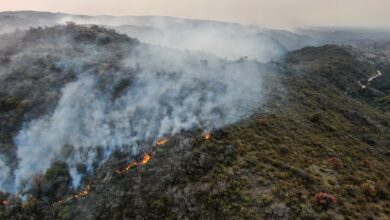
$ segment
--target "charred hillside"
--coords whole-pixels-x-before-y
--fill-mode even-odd
[[[327,219],[358,218],[385,219],[389,215],[390,159],[390,115],[380,106],[368,101],[375,98],[365,91],[371,88],[362,89],[358,82],[369,78],[381,66],[361,59],[352,49],[334,46],[311,47],[291,52],[276,62],[263,64],[243,59],[234,62],[191,54],[186,54],[150,48],[129,37],[96,26],[88,27],[71,25],[33,30],[2,36],[8,43],[1,46],[0,55],[3,66],[0,82],[1,151],[12,169],[18,170],[22,163],[18,157],[17,135],[31,119],[47,120],[62,128],[53,116],[60,106],[67,104],[64,93],[85,74],[93,76],[94,83],[90,85],[90,80],[81,81],[80,88],[91,87],[87,90],[78,89],[69,99],[92,94],[115,106],[117,101],[128,103],[127,94],[135,85],[142,88],[143,84],[135,84],[145,68],[159,73],[145,79],[160,81],[158,93],[181,102],[173,104],[160,97],[153,105],[168,110],[160,114],[174,115],[174,108],[193,102],[202,106],[209,104],[207,97],[215,103],[226,103],[226,99],[217,99],[232,90],[250,103],[234,99],[229,105],[214,105],[211,111],[191,106],[183,110],[201,119],[190,129],[183,129],[160,136],[156,144],[149,136],[139,140],[141,150],[132,155],[130,145],[115,150],[103,160],[105,147],[97,147],[91,165],[81,160],[75,165],[78,172],[83,174],[79,187],[74,186],[73,164],[65,154],[73,155],[74,148],[86,150],[71,141],[78,140],[77,132],[89,134],[82,129],[61,137],[67,145],[60,147],[63,153],[50,163],[50,168],[33,177],[29,187],[22,191],[25,201],[4,192],[1,196],[0,217],[6,219],[171,219],[179,218],[199,219]],[[172,70],[165,66],[164,59],[172,62],[168,56],[179,56],[184,65]],[[233,76],[239,70],[252,74],[246,75],[254,84],[245,81],[233,85],[229,81],[239,81]],[[230,109],[235,105],[242,108],[260,99],[261,103],[252,111],[237,112]],[[180,79],[180,73],[187,77],[186,72],[193,74],[201,70],[207,73],[189,81]],[[156,61],[152,54],[165,55],[163,61],[156,62],[162,69],[145,65]],[[130,59],[137,61],[133,67],[120,61],[128,55],[128,51],[134,51]],[[186,97],[199,92],[200,98],[186,102]],[[78,108],[79,103],[89,103],[90,99],[79,101],[75,100],[71,108]],[[228,79],[218,75],[221,80],[211,77],[217,72],[228,74]],[[138,111],[134,117],[126,112],[133,121],[144,116]],[[183,84],[178,88],[172,83],[166,91],[163,85],[171,82]],[[148,108],[142,108],[148,103],[142,103],[140,110],[154,116]],[[86,114],[75,118],[81,121],[85,118],[99,120]],[[149,62],[144,63],[136,57],[146,56]],[[240,83],[244,83],[251,90],[241,90]],[[227,121],[225,115],[240,115]],[[388,77],[389,71],[380,68],[384,76]],[[100,109],[97,103],[87,110]],[[150,90],[140,90],[145,98]],[[119,125],[121,119],[107,121]],[[206,120],[211,120],[217,124],[205,125]],[[146,121],[153,122],[155,117],[146,117]],[[149,154],[150,160],[145,161],[144,154]],[[210,132],[210,137],[205,139],[205,131]],[[379,97],[384,100],[388,94],[384,93]],[[125,132],[141,133],[133,129]],[[118,111],[106,107],[105,111]],[[144,54],[145,49],[153,52]],[[186,67],[194,65],[191,71]],[[112,117],[103,113],[104,118]],[[50,129],[42,130],[50,134]],[[206,90],[213,93],[202,93]]]

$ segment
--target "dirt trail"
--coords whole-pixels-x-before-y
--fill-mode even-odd
[[[376,78],[380,76],[382,76],[382,75],[381,71],[377,70],[377,74],[373,76],[368,79],[368,82],[370,82]]]
[[[368,82],[367,84],[371,83],[370,82],[378,77],[382,76],[382,75],[381,71],[377,70],[377,74],[369,78],[368,77]],[[360,80],[358,82],[362,89],[368,88],[367,87],[367,86],[362,84]]]

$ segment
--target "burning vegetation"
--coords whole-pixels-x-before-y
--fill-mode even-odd
[[[134,160],[127,164],[124,168],[115,170],[116,173],[119,174],[128,172],[131,169],[135,167],[144,165],[148,163],[151,159],[151,155],[155,153],[155,150],[154,150],[150,153],[144,153],[142,159],[137,161],[138,160]],[[169,141],[165,138],[161,138],[156,141],[156,145],[157,147],[165,144]]]
[[[154,151],[150,153],[144,153],[141,160],[134,160],[127,164],[124,168],[115,170],[116,173],[119,174],[125,173],[129,171],[131,169],[135,167],[144,165],[148,163],[151,159],[151,154],[154,154]],[[88,184],[83,191],[81,191],[72,196],[74,197],[73,198],[77,199],[88,196],[90,194],[91,190],[91,186],[92,185]],[[156,141],[156,145],[158,146],[166,144],[168,141],[168,139],[163,138]],[[3,201],[0,203],[5,206],[6,204],[7,206],[8,202],[7,200]],[[60,202],[63,202],[63,200],[60,200]]]
[[[144,154],[144,156],[142,160],[139,165],[143,165],[149,162],[151,158],[152,157],[148,154]]]
[[[203,139],[205,140],[209,140],[211,137],[211,133],[207,132],[203,134]]]
[[[68,167],[58,165],[43,175],[45,181],[39,181],[31,198],[21,207],[16,209],[12,197],[5,196],[0,198],[0,219],[13,219],[20,209],[25,218],[44,219],[59,219],[65,216],[72,218],[89,215],[96,219],[107,219],[123,217],[166,218],[174,216],[193,218],[206,218],[211,215],[220,218],[252,219],[261,218],[281,218],[281,213],[287,213],[292,218],[332,219],[336,217],[350,216],[354,218],[379,219],[388,214],[384,211],[388,205],[389,186],[388,155],[383,153],[390,133],[378,130],[376,126],[382,121],[388,125],[388,117],[384,114],[374,114],[370,108],[347,97],[324,81],[317,81],[322,74],[324,78],[332,75],[325,71],[329,68],[321,68],[318,74],[307,74],[295,81],[294,74],[284,74],[283,82],[294,83],[286,89],[291,92],[291,108],[287,111],[279,111],[261,116],[261,122],[254,117],[228,127],[220,132],[210,133],[196,133],[197,137],[191,136],[187,148],[171,147],[163,154],[167,156],[166,166],[148,166],[148,172],[132,172],[113,181],[102,179],[107,175],[96,175],[93,183],[78,191],[72,191]],[[124,173],[133,167],[144,165],[150,161],[158,147],[168,145],[170,139],[153,140],[151,150],[145,154],[141,153],[137,159],[121,166],[117,173]],[[324,110],[320,115],[328,120],[312,120],[311,114],[318,111],[317,106],[323,106]],[[9,109],[14,105],[16,114],[20,105],[9,101],[4,101],[7,111],[3,114],[11,114]],[[326,62],[333,62],[329,57],[341,57],[340,62],[345,62],[343,52],[335,52],[326,57]],[[331,63],[337,72],[350,73],[343,66],[339,68]],[[54,201],[65,198],[63,205],[52,205],[49,201]],[[93,194],[94,198],[84,203],[80,201]],[[372,124],[363,119],[368,116],[373,120]],[[346,62],[347,66],[353,66],[356,62]],[[272,95],[279,97],[285,97],[278,92]],[[327,86],[315,87],[322,82]],[[326,192],[318,192],[317,189],[326,189]],[[350,141],[339,137],[351,137]],[[306,94],[305,99],[302,103],[302,94]],[[369,161],[365,164],[361,164],[363,159]],[[294,57],[294,62],[303,60]],[[262,190],[261,195],[253,193]],[[183,207],[183,201],[189,204]],[[216,211],[209,207],[218,207]],[[132,182],[137,177],[140,181]],[[323,56],[322,49],[318,53]],[[320,94],[330,94],[329,97]],[[219,141],[212,141],[215,137]]]
[[[160,138],[162,139],[157,140],[156,145],[157,143],[157,146],[163,145],[167,143],[168,139],[164,138]]]
[[[142,160],[138,161],[132,161],[128,164],[122,169],[118,169],[115,171],[118,175],[119,174],[127,172],[134,167],[144,165],[149,162],[151,158],[150,154],[146,153],[143,156]]]
[[[3,202],[2,200],[0,204],[4,206],[7,206],[9,202],[7,201],[9,200],[3,200]]]
[[[125,167],[116,169],[114,173],[120,174],[125,173],[132,169],[133,168],[147,164],[151,159],[151,155],[154,154],[157,148],[154,148],[153,152],[143,154],[142,159],[138,160],[134,160],[127,164]],[[86,185],[88,186],[82,191],[73,196],[77,199],[79,198],[87,196],[91,191],[91,189],[90,185]],[[156,141],[156,147],[160,147],[158,146],[164,145],[168,142],[168,138],[161,138]],[[205,140],[209,140],[211,137],[211,133],[207,132],[203,134],[204,141]]]
[[[80,199],[79,198],[88,196],[91,191],[91,186],[88,184],[83,191],[80,192],[74,195],[75,200],[76,199]]]

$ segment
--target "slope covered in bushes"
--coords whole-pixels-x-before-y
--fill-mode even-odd
[[[211,131],[211,137],[206,140],[201,130],[182,131],[167,138],[167,142],[151,150],[151,160],[141,166],[134,166],[126,172],[115,172],[129,162],[129,154],[116,152],[93,172],[86,175],[81,188],[76,190],[72,189],[68,165],[57,161],[45,173],[36,176],[28,194],[28,199],[24,202],[11,196],[4,205],[0,206],[0,217],[6,219],[144,219],[178,218],[203,219],[327,219],[360,218],[385,219],[389,215],[390,159],[390,114],[362,100],[358,81],[369,77],[376,68],[374,64],[360,61],[350,50],[334,46],[306,48],[290,53],[277,62],[255,65],[265,71],[264,88],[268,101],[251,116],[236,123]],[[2,90],[1,114],[2,122],[15,120],[1,126],[3,149],[12,149],[12,139],[25,118],[35,118],[46,111],[52,111],[59,98],[58,84],[73,80],[78,71],[53,65],[54,70],[45,75],[31,75],[32,85],[18,85],[22,77],[29,79],[28,73],[36,73],[26,63],[10,74],[2,76],[9,88]],[[136,40],[96,27],[90,28],[70,25],[46,30],[32,30],[18,38],[39,41],[52,34],[63,36],[77,28],[76,35],[71,35],[76,44],[71,50],[44,53],[35,48],[38,59],[27,62],[47,62],[41,65],[48,69],[54,63],[47,60],[59,59],[69,52],[76,67],[103,74],[119,67],[115,61],[127,43],[137,44]],[[112,80],[101,82],[102,88],[117,92],[119,97],[122,92],[121,86],[127,87],[130,82],[122,84],[116,77],[131,77],[134,69],[127,72],[119,72]],[[99,48],[92,57],[90,50],[85,50],[86,44],[111,48],[100,55]],[[90,57],[90,62],[79,64],[77,56]],[[15,38],[19,45],[26,41]],[[54,73],[59,75],[54,80],[50,80]],[[138,161],[142,158],[130,157]],[[86,168],[79,166],[80,171]]]

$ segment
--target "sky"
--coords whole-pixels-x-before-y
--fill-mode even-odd
[[[378,27],[385,26],[390,28],[390,0],[0,0],[0,11],[30,10],[92,15],[154,15],[180,17],[234,22],[244,24],[249,24],[270,27],[282,27],[317,26],[355,26]]]

